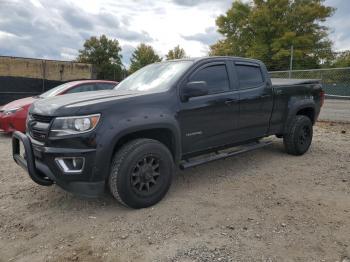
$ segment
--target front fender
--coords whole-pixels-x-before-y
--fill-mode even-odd
[[[177,164],[181,158],[181,142],[180,129],[175,118],[163,113],[164,114],[152,114],[154,115],[149,114],[146,116],[142,116],[119,119],[113,119],[113,116],[103,119],[102,124],[97,131],[96,138],[97,143],[96,158],[96,163],[100,163],[95,171],[96,175],[101,174],[108,175],[109,171],[109,167],[118,141],[125,136],[132,133],[154,129],[166,129],[170,131],[174,139],[174,159]]]

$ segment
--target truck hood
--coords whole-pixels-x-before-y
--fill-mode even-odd
[[[82,114],[89,113],[89,109],[94,105],[99,104],[99,107],[94,106],[95,111],[107,104],[113,103],[119,100],[142,95],[144,94],[140,93],[136,93],[122,91],[112,90],[107,90],[105,91],[93,91],[89,92],[81,93],[70,94],[42,99],[35,102],[31,107],[30,112],[36,114],[52,116],[65,115],[70,115],[80,113]]]

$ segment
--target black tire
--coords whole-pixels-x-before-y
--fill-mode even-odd
[[[128,207],[135,208],[145,208],[153,205],[160,201],[166,194],[171,184],[174,170],[174,165],[172,155],[165,145],[155,140],[149,139],[136,139],[124,145],[113,157],[109,179],[109,187],[112,194],[120,203]]]
[[[283,140],[285,148],[288,154],[297,155],[303,155],[308,150],[310,146],[312,141],[313,131],[313,127],[312,122],[309,117],[302,115],[297,115],[294,119],[289,126],[287,133],[283,135]]]

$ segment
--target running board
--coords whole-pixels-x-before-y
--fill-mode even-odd
[[[244,146],[239,146],[243,148],[237,150],[226,152],[216,152],[215,155],[209,155],[209,156],[198,159],[181,161],[180,165],[180,169],[185,169],[203,164],[217,160],[226,158],[237,155],[257,149],[270,145],[273,141],[265,141],[261,142],[257,142],[248,144]]]

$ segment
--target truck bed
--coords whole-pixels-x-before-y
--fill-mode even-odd
[[[297,79],[279,78],[271,78],[272,85],[275,86],[288,86],[297,85],[312,84],[321,83],[321,80],[319,79]]]

